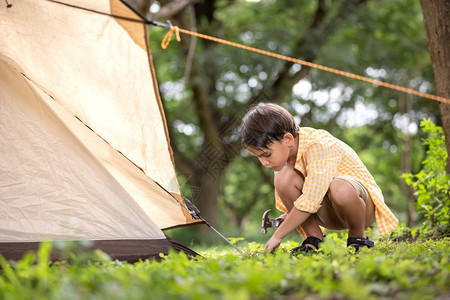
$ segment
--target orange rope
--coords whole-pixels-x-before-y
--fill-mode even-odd
[[[179,32],[220,43],[269,56],[310,67],[347,77],[370,83],[406,93],[429,99],[448,104],[450,104],[450,99],[418,91],[413,89],[400,86],[373,79],[328,67],[320,65],[310,62],[290,57],[251,47],[236,43],[199,33],[180,28],[176,26],[172,26],[165,36],[161,45],[162,49],[166,49],[171,40],[173,32],[175,32],[177,41],[180,41]]]
[[[161,44],[162,49],[166,49],[170,43],[170,42],[172,38],[173,32],[175,32],[176,39],[179,43],[181,40],[179,32],[179,28],[176,26],[171,26],[171,29],[167,32],[162,41]]]

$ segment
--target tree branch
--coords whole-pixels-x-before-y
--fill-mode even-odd
[[[286,80],[289,76],[289,72],[294,63],[290,62],[286,62],[283,69],[280,73],[278,77],[275,81],[272,86],[275,91],[273,98],[279,101],[283,101],[281,95],[287,92],[281,93],[282,90],[287,90],[293,86],[292,80],[286,85]],[[325,7],[325,0],[319,0],[315,15],[313,21],[305,32],[310,32],[317,29],[323,22],[327,14],[327,11]],[[308,37],[300,39],[294,49],[293,54],[300,57],[303,51],[303,47],[309,39]],[[295,76],[299,80],[306,76],[309,72],[309,68],[302,67],[300,71],[303,77]],[[316,55],[311,55],[303,58],[308,61],[313,61],[316,57]]]
[[[189,5],[197,1],[198,0],[177,0],[168,3],[161,6],[160,9],[157,13],[153,13],[149,12],[146,17],[154,21],[162,19],[169,19],[183,10]]]
[[[190,42],[186,61],[186,65],[184,75],[184,87],[186,84],[189,80],[190,75],[195,51],[197,39],[195,38],[190,38]],[[188,7],[190,18],[191,29],[190,30],[195,32],[197,31],[196,22],[195,10],[194,10],[192,5]]]
[[[320,51],[319,50],[324,43],[338,28],[338,24],[342,24],[342,21],[347,19],[351,14],[351,10],[368,1],[366,0],[354,0],[350,5],[348,0],[340,6],[336,15],[331,19],[325,17],[330,13],[326,9],[324,0],[319,0],[314,19],[307,31],[309,34],[299,41],[293,51],[294,56],[303,57],[304,60],[312,62],[316,59]],[[276,81],[272,84],[274,92],[273,98],[281,101],[297,82],[308,75],[310,71],[310,68],[304,66],[296,73],[290,76],[289,73],[293,63],[287,62]],[[315,49],[313,51],[307,49]]]

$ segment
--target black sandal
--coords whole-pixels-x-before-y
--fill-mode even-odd
[[[370,248],[374,247],[374,242],[370,240],[369,239],[368,237],[364,238],[358,237],[349,237],[347,240],[347,247],[351,246],[355,248],[357,253],[360,247],[365,247]]]
[[[316,250],[319,249],[319,244],[323,242],[323,240],[318,239],[320,238],[312,237],[312,236],[305,239],[304,239],[301,245],[292,249],[290,253],[294,255],[297,254],[300,252],[308,253]],[[315,249],[312,247],[307,245],[307,244],[311,245],[315,247]]]

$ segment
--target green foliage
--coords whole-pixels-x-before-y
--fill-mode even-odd
[[[427,136],[423,141],[423,145],[428,147],[422,170],[416,174],[405,174],[404,176],[406,183],[414,188],[417,199],[416,207],[426,218],[424,225],[424,229],[429,229],[433,234],[442,233],[449,233],[449,226],[448,221],[450,216],[449,212],[450,204],[450,175],[446,173],[447,151],[445,143],[445,139],[442,127],[436,125],[428,119],[424,119],[421,123],[421,127]]]
[[[412,172],[417,172],[424,151],[414,130],[423,117],[439,120],[438,103],[363,82],[312,69],[306,77],[299,76],[305,69],[298,65],[288,65],[283,61],[232,47],[195,38],[195,48],[191,48],[191,36],[182,34],[180,43],[173,41],[166,50],[161,50],[159,44],[167,30],[153,27],[150,32],[153,59],[166,115],[177,169],[187,180],[180,180],[182,185],[189,180],[199,180],[186,187],[199,186],[208,179],[201,170],[193,174],[203,150],[211,141],[210,128],[216,128],[222,141],[228,141],[227,136],[220,134],[223,128],[242,117],[252,99],[262,94],[282,103],[302,125],[325,129],[355,148],[381,187],[389,205],[403,222],[406,218],[408,195],[401,187],[401,159],[405,152],[404,134],[412,134]],[[219,0],[215,1],[198,1],[195,5],[195,23],[188,9],[173,17],[173,23],[181,27],[261,49],[283,54],[422,91],[433,93],[433,75],[429,56],[420,3],[414,0],[381,1],[244,1]],[[255,163],[241,152],[235,151],[229,157],[230,164],[217,179],[217,194],[191,199],[199,206],[210,206],[211,201],[218,201],[218,214],[204,215],[209,220],[218,220],[217,225],[227,224],[245,230],[255,222],[259,223],[262,211],[273,206],[273,193],[264,173],[255,168]],[[255,204],[253,195],[259,194],[259,201]],[[214,122],[206,123],[209,115]]]
[[[268,170],[261,167],[259,162],[255,158],[245,157],[237,157],[232,164],[230,170],[223,182],[224,187],[223,192],[219,199],[221,204],[220,211],[229,211],[227,218],[228,225],[238,225],[244,229],[243,223],[247,220],[251,219],[256,220],[260,220],[262,213],[269,208],[274,210],[274,204],[273,175]],[[247,201],[236,201],[236,199],[247,199]],[[266,178],[260,176],[264,171]]]
[[[191,260],[183,253],[172,252],[162,257],[162,261],[146,260],[131,264],[108,260],[100,261],[97,257],[74,263],[61,262],[52,264],[48,262],[51,244],[43,244],[37,254],[30,253],[19,262],[9,263],[0,256],[0,299],[206,299],[391,299],[430,299],[446,297],[450,294],[450,246],[450,239],[395,243],[391,241],[377,241],[375,249],[362,249],[357,253],[345,247],[345,240],[331,233],[325,240],[318,252],[291,256],[288,251],[299,244],[288,240],[272,253],[263,253],[263,245],[252,241],[242,248],[247,255],[241,257],[232,249],[217,251],[210,248],[200,252],[202,256]]]
[[[398,129],[389,128],[389,129],[384,128],[380,130],[379,126],[364,126],[349,128],[341,134],[337,134],[337,137],[349,144],[358,154],[361,159],[371,173],[382,190],[386,202],[391,210],[393,210],[398,218],[402,220],[406,220],[407,200],[400,187],[402,179],[401,166],[401,157],[404,152],[402,148],[406,146],[398,143],[404,134]],[[413,139],[411,160],[413,164],[412,170],[420,170],[420,161],[423,157],[424,151],[419,139]]]

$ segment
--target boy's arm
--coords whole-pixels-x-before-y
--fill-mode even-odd
[[[269,240],[264,246],[264,250],[272,250],[278,247],[282,241],[283,238],[303,223],[312,214],[293,208],[289,213],[286,218],[277,229]]]

